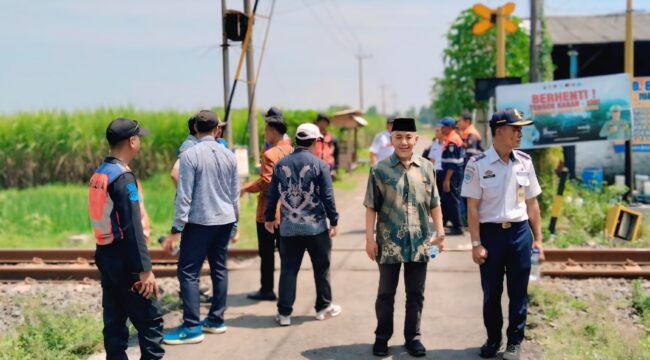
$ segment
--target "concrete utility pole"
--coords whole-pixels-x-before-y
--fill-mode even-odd
[[[387,85],[384,83],[383,82],[380,86],[381,90],[381,114],[385,116],[387,115],[386,110],[386,105],[385,92]]]
[[[254,68],[254,60],[252,34],[251,35],[246,49],[247,81],[249,109],[248,114],[248,120],[250,141],[249,145],[251,154],[256,168],[259,167],[259,149],[258,128],[256,114],[256,108],[254,96],[255,75]],[[244,0],[244,11],[249,18],[249,21],[253,21],[253,14],[250,0]]]
[[[356,56],[358,63],[358,70],[359,92],[359,108],[361,112],[364,112],[364,108],[363,87],[363,60],[366,59],[371,58],[371,54],[363,54],[361,45],[359,45],[359,52]]]
[[[529,82],[538,82],[540,76],[538,67],[540,39],[539,33],[540,29],[540,22],[541,10],[543,7],[543,0],[530,0],[530,49]]]
[[[230,92],[229,59],[229,45],[225,27],[225,17],[227,8],[226,4],[226,0],[221,0],[222,22],[222,43],[223,75],[224,97],[224,110],[227,106]],[[226,139],[227,139],[229,148],[232,148],[233,144],[232,131],[232,124],[228,124],[226,131]]]
[[[634,50],[633,27],[633,11],[632,0],[627,0],[626,19],[625,54],[625,72],[629,74],[630,80],[633,80],[634,76]],[[626,185],[629,189],[626,195],[628,201],[630,202],[633,200],[634,180],[634,173],[632,155],[632,145],[631,140],[625,140],[625,165]]]

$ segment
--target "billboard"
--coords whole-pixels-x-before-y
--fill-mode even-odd
[[[528,84],[498,86],[496,90],[497,109],[515,108],[523,112],[525,117],[534,121],[534,125],[524,127],[521,148],[532,148],[571,144],[588,141],[620,141],[629,140],[632,135],[631,90],[628,74],[617,74]]]
[[[650,77],[638,77],[633,79],[632,84],[632,106],[633,110],[632,143],[633,145],[632,150],[635,152],[650,152]],[[624,152],[624,142],[617,142],[615,145],[616,152]]]

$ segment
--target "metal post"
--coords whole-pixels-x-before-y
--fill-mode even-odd
[[[625,72],[629,74],[630,80],[634,79],[634,50],[633,27],[633,11],[632,0],[627,0],[626,19],[625,56]],[[625,165],[626,185],[629,190],[626,196],[628,202],[632,202],[633,198],[634,182],[634,173],[632,155],[632,148],[631,139],[625,141]]]
[[[576,178],[575,172],[575,168],[576,150],[575,145],[567,145],[562,147],[563,150],[564,162],[569,171],[569,178],[572,180]],[[570,49],[567,54],[570,58],[570,78],[574,79],[578,77],[578,53],[575,49]]]
[[[248,119],[250,142],[249,141],[250,152],[253,158],[254,167],[259,167],[259,140],[257,120],[256,111],[256,107],[254,97],[254,84],[255,80],[254,63],[253,43],[251,35],[246,50],[247,82],[249,106],[248,113]],[[254,21],[250,0],[244,0],[244,11],[249,17],[249,21]]]
[[[222,42],[223,76],[224,98],[224,112],[227,105],[230,92],[229,51],[229,45],[225,27],[226,4],[226,0],[221,0],[222,20]],[[232,136],[232,124],[228,124],[226,130],[226,138],[228,142],[228,147],[231,149],[234,143]]]

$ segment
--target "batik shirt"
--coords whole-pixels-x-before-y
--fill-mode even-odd
[[[431,210],[439,205],[439,196],[436,186],[434,166],[431,162],[417,155],[412,156],[409,166],[405,167],[393,153],[390,157],[378,163],[371,169],[364,202],[364,206],[377,211],[376,238],[379,250],[377,261],[381,264],[391,264],[411,262],[427,262],[429,258],[431,232],[428,223]]]
[[[276,163],[267,195],[267,202],[264,214],[266,222],[276,221],[276,204],[280,202],[280,208],[281,220],[279,229],[281,237],[311,236],[320,234],[328,230],[327,219],[331,227],[336,227],[338,222],[338,214],[336,208],[329,165],[305,148],[297,147],[293,153],[284,157]]]

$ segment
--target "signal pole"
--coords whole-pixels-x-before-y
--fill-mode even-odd
[[[627,0],[626,17],[625,52],[625,72],[629,74],[630,80],[633,80],[634,76],[634,50],[633,27],[633,11],[632,0]],[[625,166],[626,184],[628,191],[626,197],[629,202],[632,202],[633,198],[633,193],[635,181],[634,180],[634,173],[632,157],[632,144],[631,139],[625,140]]]
[[[256,113],[256,108],[254,96],[255,80],[253,47],[252,38],[252,33],[251,35],[246,49],[242,49],[246,52],[248,101],[249,105],[248,114],[249,134],[250,140],[249,145],[255,168],[259,168],[259,148],[258,129]],[[244,0],[244,11],[249,18],[249,21],[254,21],[253,13],[251,7],[251,0]]]
[[[229,62],[229,45],[225,27],[226,4],[226,0],[221,0],[222,22],[222,42],[223,76],[224,98],[224,112],[227,105],[230,92]],[[228,124],[226,128],[226,136],[228,143],[228,147],[232,148],[233,144],[232,131],[232,124]]]

